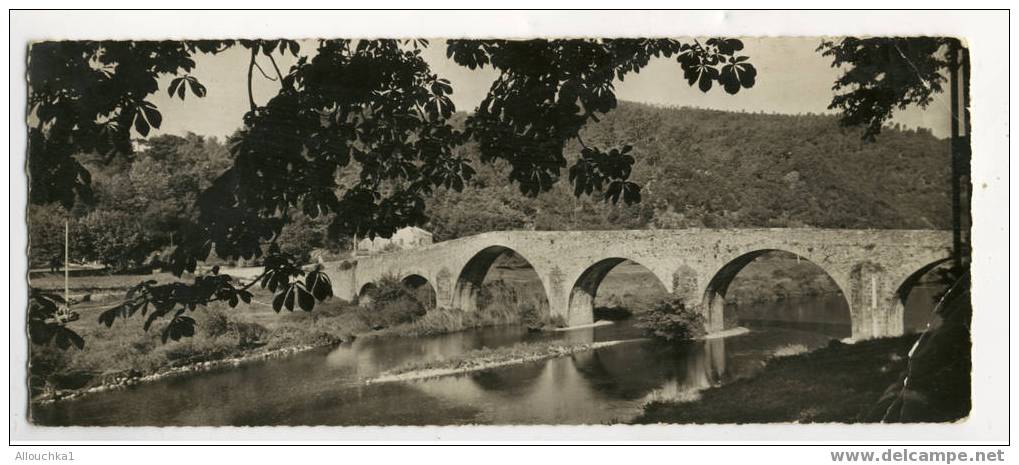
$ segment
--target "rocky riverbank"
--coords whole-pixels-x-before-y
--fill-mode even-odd
[[[87,395],[111,390],[122,389],[142,383],[155,381],[169,377],[193,374],[228,367],[235,367],[247,363],[263,360],[285,357],[310,350],[337,344],[340,341],[317,344],[310,344],[281,348],[267,351],[255,352],[229,358],[199,362],[178,366],[163,368],[151,373],[143,373],[134,369],[106,375],[102,379],[97,385],[75,389],[69,389],[49,390],[33,399],[33,403],[44,404],[65,400],[75,399]]]

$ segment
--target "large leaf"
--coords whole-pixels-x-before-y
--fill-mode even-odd
[[[331,281],[327,274],[321,271],[317,270],[309,273],[306,278],[306,287],[317,300],[321,301],[333,296],[333,293]]]
[[[182,309],[176,313],[174,317],[163,330],[161,337],[162,342],[166,343],[168,339],[176,341],[184,337],[192,337],[195,333],[196,321],[190,317],[183,315],[184,310]]]
[[[739,62],[735,61],[722,67],[718,80],[728,94],[737,94],[741,88],[751,88],[755,84],[756,74],[756,68],[750,63]]]

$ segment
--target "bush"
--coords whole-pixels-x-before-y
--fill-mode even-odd
[[[202,325],[205,335],[211,338],[222,336],[230,331],[231,320],[227,314],[217,309],[209,308],[206,311],[206,317]]]
[[[669,341],[687,341],[706,335],[706,321],[699,307],[694,305],[688,306],[679,298],[671,297],[658,303],[649,311],[639,316],[636,326],[652,337]]]
[[[369,290],[367,295],[371,301],[368,307],[359,312],[359,316],[367,326],[373,329],[381,329],[412,321],[426,313],[426,306],[419,301],[414,290],[406,286],[398,278],[387,276],[376,282],[374,287]]]
[[[371,320],[369,326],[375,329],[383,328],[410,322],[426,313],[424,306],[411,296],[402,296],[394,300],[386,302],[381,302],[373,301],[372,305]]]
[[[545,325],[545,319],[536,306],[530,303],[522,303],[518,305],[518,310],[520,313],[521,323],[525,326],[527,330],[533,332],[542,330]]]
[[[593,312],[594,320],[621,321],[629,318],[633,315],[632,311],[625,307],[619,306],[602,306],[594,308]]]
[[[501,279],[496,280],[484,283],[478,293],[477,300],[477,308],[487,308],[499,305],[506,306],[513,309],[515,304],[520,301],[516,288],[512,285]]]
[[[237,333],[238,346],[244,348],[264,344],[264,341],[269,332],[263,325],[253,322],[237,322],[233,324],[233,330]]]
[[[236,339],[238,348],[247,348],[261,344],[270,332],[261,324],[252,322],[236,321],[228,312],[214,308],[207,308],[205,317],[200,325],[208,339],[224,337],[232,337]]]

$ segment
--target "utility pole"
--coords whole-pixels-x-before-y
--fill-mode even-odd
[[[950,86],[951,126],[951,160],[953,227],[953,261],[955,266],[960,268],[968,266],[970,257],[970,235],[968,230],[972,222],[970,205],[971,201],[970,159],[971,155],[969,109],[969,77],[970,71],[968,50],[958,41],[954,41],[950,44],[948,53]]]
[[[70,221],[64,218],[64,305],[70,310],[70,230]]]

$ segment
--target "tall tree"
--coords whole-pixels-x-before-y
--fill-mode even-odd
[[[29,50],[30,108],[37,121],[29,130],[30,200],[36,204],[59,202],[67,206],[91,198],[90,172],[72,156],[78,152],[130,153],[132,128],[141,137],[162,124],[161,113],[147,98],[158,90],[158,75],[177,75],[166,91],[173,97],[204,96],[208,90],[190,74],[196,53],[217,53],[229,47],[242,47],[249,53],[247,91],[249,108],[234,147],[233,165],[198,196],[196,221],[181,226],[171,265],[175,273],[191,271],[214,250],[222,258],[264,258],[265,270],[257,281],[275,294],[274,309],[312,309],[316,302],[332,295],[328,277],[318,270],[305,274],[296,258],[273,244],[294,208],[312,219],[335,212],[332,230],[360,237],[392,234],[399,227],[426,222],[423,197],[439,186],[460,191],[476,169],[453,149],[471,139],[480,143],[483,163],[503,159],[513,167],[508,177],[528,196],[549,190],[565,169],[564,145],[575,138],[585,148],[568,173],[577,196],[597,193],[609,201],[639,202],[640,186],[628,180],[635,159],[629,147],[601,148],[585,144],[578,134],[585,123],[617,107],[613,82],[639,71],[655,58],[673,58],[681,65],[686,81],[707,93],[716,84],[732,95],[755,84],[756,72],[738,39],[715,38],[686,41],[667,39],[455,40],[447,43],[447,56],[471,70],[491,66],[500,74],[463,130],[453,126],[452,83],[434,74],[420,53],[427,40],[319,40],[314,55],[301,55],[300,43],[287,40],[125,42],[49,42],[33,44]],[[198,276],[193,284],[144,282],[131,291],[123,304],[101,315],[104,324],[149,308],[146,329],[158,318],[170,316],[164,334],[174,338],[193,333],[193,321],[184,313],[218,299],[235,304],[250,300],[249,285],[238,285],[229,275]],[[255,102],[251,81],[267,60],[281,86],[277,95],[264,103]],[[297,63],[284,73],[274,59],[283,53],[297,56]]]
[[[954,263],[959,268],[968,265],[970,250],[969,237],[971,188],[970,183],[969,60],[969,52],[958,39],[947,37],[905,37],[895,38],[879,37],[862,39],[850,37],[835,41],[823,41],[817,50],[824,56],[832,58],[832,67],[844,68],[845,72],[834,82],[833,89],[836,93],[828,107],[839,111],[841,124],[849,126],[863,125],[866,129],[863,137],[872,141],[896,112],[914,105],[925,109],[933,100],[935,95],[949,88],[951,104],[952,178],[953,201]]]

